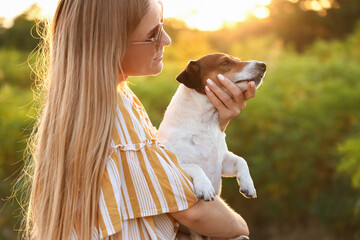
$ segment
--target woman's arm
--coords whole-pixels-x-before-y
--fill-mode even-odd
[[[194,205],[190,208],[186,210],[178,212],[170,213],[170,215],[176,219],[180,223],[189,228],[202,235],[213,237],[226,238],[233,238],[238,237],[242,235],[249,236],[249,232],[248,227],[244,219],[239,215],[231,209],[227,205],[223,200],[218,197],[217,196],[213,202],[207,202],[200,200]]]
[[[254,82],[249,82],[247,90],[244,93],[237,85],[227,78],[220,75],[218,77],[220,83],[230,92],[232,96],[228,94],[218,86],[215,84],[207,84],[206,93],[210,100],[219,112],[219,117],[220,128],[223,132],[231,119],[238,115],[241,111],[245,109],[247,101],[252,98],[256,96],[256,87]]]

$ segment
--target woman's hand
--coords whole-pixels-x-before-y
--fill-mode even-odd
[[[256,87],[254,82],[249,82],[247,85],[247,90],[243,92],[238,86],[229,79],[220,74],[218,76],[219,81],[228,91],[231,95],[227,93],[213,82],[207,81],[207,85],[204,90],[212,103],[217,109],[219,113],[219,119],[220,128],[223,132],[231,119],[238,115],[241,111],[245,109],[247,101],[252,98],[256,96]]]

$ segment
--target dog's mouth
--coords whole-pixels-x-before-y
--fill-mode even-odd
[[[243,87],[245,85],[240,83],[246,82],[248,83],[250,82],[254,82],[256,87],[256,88],[260,86],[264,77],[266,73],[266,65],[265,63],[257,62],[251,62],[249,66],[251,67],[246,71],[243,73],[241,73],[234,77],[235,80],[234,83],[238,84],[240,88],[240,85]]]
[[[254,82],[256,87],[258,87],[261,83],[263,76],[254,78],[246,79],[242,79],[233,81],[236,83],[245,82],[247,82],[248,83],[252,81]]]

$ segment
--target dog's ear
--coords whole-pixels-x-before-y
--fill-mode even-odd
[[[194,89],[197,88],[201,87],[201,81],[199,73],[200,72],[200,68],[197,61],[190,61],[187,66],[185,70],[179,74],[176,78],[176,80],[185,85],[186,87]]]

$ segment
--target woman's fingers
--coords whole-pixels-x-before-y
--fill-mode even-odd
[[[244,96],[241,90],[236,84],[226,77],[220,74],[218,76],[219,81],[231,94],[234,100],[238,103],[240,103],[244,98]]]
[[[205,88],[205,90],[206,94],[213,105],[216,107],[219,112],[224,111],[227,109],[223,102],[219,99],[215,93],[211,90],[210,89],[207,85]],[[212,87],[211,84],[210,87]]]
[[[228,124],[230,120],[234,115],[234,113],[229,109],[225,105],[218,97],[210,88],[210,87],[215,88],[211,84],[209,88],[207,85],[205,88],[205,92],[211,102],[215,107],[218,111],[218,114],[219,126],[221,130],[221,131],[225,131],[226,127]]]
[[[246,99],[244,94],[242,90],[232,81],[226,77],[220,74],[218,76],[219,81],[231,94],[230,100],[228,100],[225,104],[232,113],[233,117],[237,116],[240,112],[246,108],[247,99]]]
[[[244,96],[245,100],[248,100],[256,96],[256,86],[254,82],[249,82],[248,85],[247,91],[244,92]]]
[[[245,109],[247,101],[248,100],[256,96],[256,87],[254,81],[247,83],[247,89],[244,91],[228,78],[220,74],[218,75],[219,83],[223,85],[228,92],[221,88],[210,79],[207,80],[207,86],[210,91],[207,91],[207,95],[208,95],[211,101],[218,110],[224,110],[224,106],[229,112],[231,112],[236,116],[241,110]]]
[[[229,94],[228,94],[216,84],[210,79],[207,80],[207,85],[210,89],[218,98],[227,108],[230,108],[233,100]]]

